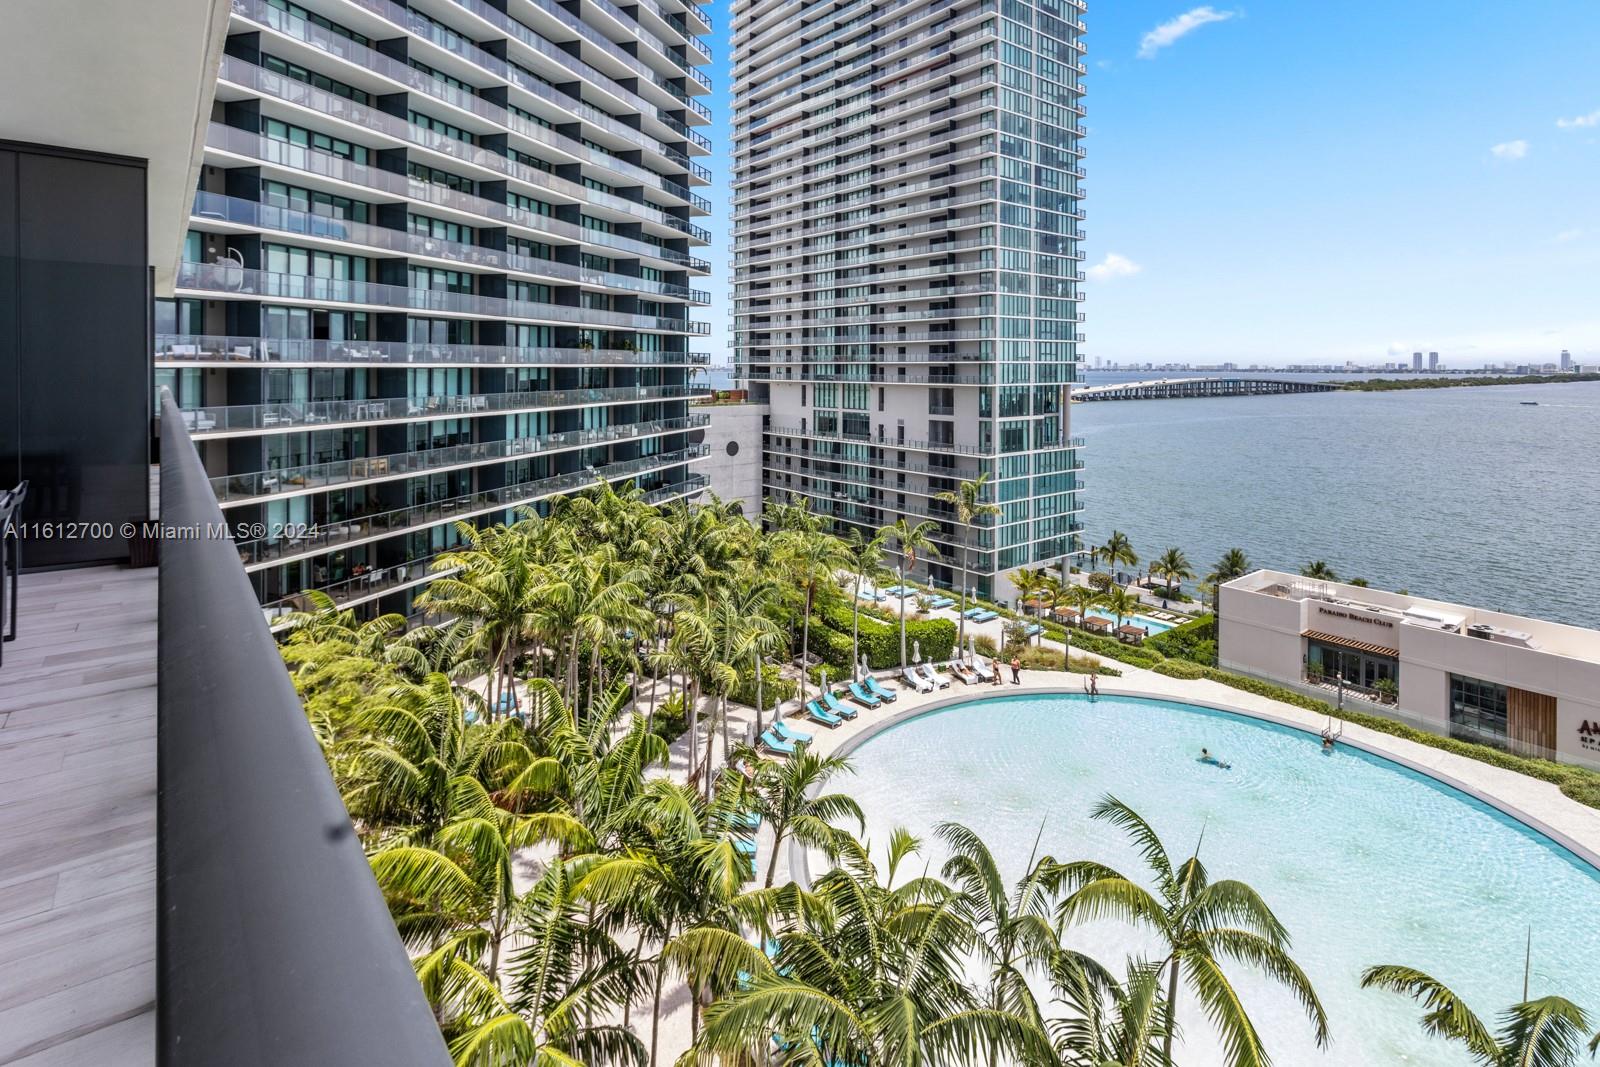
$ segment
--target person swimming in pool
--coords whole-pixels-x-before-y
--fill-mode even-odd
[[[1199,762],[1217,767],[1226,770],[1231,769],[1231,763],[1224,762],[1211,754],[1208,749],[1202,748]]]

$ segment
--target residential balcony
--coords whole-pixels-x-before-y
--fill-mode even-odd
[[[183,421],[194,437],[209,438],[285,433],[311,429],[324,430],[439,419],[479,417],[552,408],[570,409],[593,406],[687,400],[708,395],[708,388],[670,385],[453,395],[289,402],[226,406],[205,406],[182,410]]]
[[[711,360],[708,352],[664,352],[627,349],[544,348],[463,344],[459,345],[369,341],[336,341],[219,335],[157,334],[153,360],[158,364],[238,366],[258,365],[359,366],[405,365],[516,366],[707,366]]]
[[[449,241],[398,229],[341,219],[208,192],[198,192],[190,215],[196,228],[209,228],[230,232],[225,224],[253,231],[264,231],[337,244],[342,251],[351,251],[350,246],[394,252],[408,258],[437,261],[486,270],[686,300],[696,304],[709,304],[711,294],[687,287],[617,273],[590,269],[581,265],[527,257],[478,245]]]
[[[250,131],[212,122],[207,129],[207,155],[219,156],[212,164],[226,166],[219,157],[234,157],[353,185],[368,191],[365,196],[387,196],[458,212],[473,219],[473,226],[511,225],[543,241],[554,235],[577,243],[613,248],[622,253],[671,264],[700,273],[709,273],[709,263],[683,252],[639,240],[593,230],[546,216],[536,216],[497,202],[370,166],[356,163],[325,152],[268,138]],[[524,167],[531,174],[543,174]]]
[[[178,269],[176,287],[179,292],[206,294],[210,298],[225,297],[307,302],[322,305],[333,303],[510,320],[574,325],[583,328],[607,327],[647,332],[709,334],[709,324],[682,319],[624,313],[575,306],[511,300],[443,290],[422,289],[371,282],[293,274],[284,274],[243,268],[226,261],[219,263],[182,263]]]
[[[897,450],[932,452],[978,456],[993,456],[996,452],[976,445],[960,444],[953,442],[933,442],[914,439],[894,439],[881,435],[876,436],[848,434],[840,430],[822,432],[813,427],[805,429],[773,426],[766,429],[765,434],[781,437],[800,437],[818,440],[867,445],[874,447]]]
[[[523,165],[502,154],[427,129],[406,119],[270,71],[232,56],[224,56],[220,80],[278,100],[445,157],[452,162],[480,168],[522,182],[608,207],[689,232],[702,241],[709,241],[708,232],[669,215],[649,213],[646,206]],[[473,101],[469,110],[483,120],[477,125],[508,129],[524,139],[543,145],[567,157],[554,162],[575,162],[610,172],[608,185],[637,183],[689,200],[690,189],[663,174],[620,159],[608,153],[489,105],[475,96],[459,94],[461,102]]]
[[[238,543],[238,558],[248,571],[365,544],[443,523],[464,520],[592,486],[599,480],[616,481],[641,474],[661,472],[705,456],[708,448],[699,444],[670,453],[641,457],[608,465],[373,514],[355,514],[336,522],[320,523],[304,530],[284,528],[265,538]]]
[[[683,418],[656,420],[595,429],[570,431],[355,458],[214,477],[209,480],[219,502],[224,507],[258,503],[333,488],[350,487],[560,452],[639,440],[701,428],[709,423],[709,414],[696,413]]]

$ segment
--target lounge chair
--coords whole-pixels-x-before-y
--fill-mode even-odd
[[[779,719],[774,724],[773,728],[779,736],[795,744],[810,744],[814,739],[813,735],[793,729]]]
[[[921,665],[921,676],[934,688],[946,688],[950,687],[950,681],[936,670],[931,663]]]
[[[779,737],[771,729],[762,733],[760,740],[762,744],[775,754],[786,756],[795,754],[797,750],[796,745]]]
[[[756,854],[757,846],[755,842],[747,838],[735,837],[732,841],[734,848],[743,855],[753,858]]]
[[[833,692],[826,692],[822,698],[822,702],[830,712],[844,719],[854,720],[858,715],[859,710],[843,702]]]
[[[904,680],[920,693],[932,692],[934,685],[920,674],[912,667],[908,666],[902,669],[901,676]]]
[[[756,830],[761,826],[762,818],[758,812],[752,811],[743,811],[732,814],[729,819],[731,826],[737,829],[752,831]]]
[[[886,703],[891,703],[897,701],[897,692],[891,687],[887,687],[881,684],[873,676],[869,675],[865,679],[865,687],[870,693]]]
[[[841,725],[843,720],[821,707],[815,699],[806,702],[805,709],[808,716],[814,721],[831,728]]]
[[[942,596],[934,599],[931,603],[932,609],[943,609],[951,607],[955,605],[956,601],[948,597]]]
[[[998,613],[985,609],[981,609],[978,614],[972,617],[971,621],[982,623],[986,623],[999,617]]]
[[[864,690],[859,683],[851,682],[848,687],[851,697],[867,708],[875,708],[881,706],[882,701]]]
[[[1030,637],[1037,635],[1043,632],[1043,626],[1037,623],[1029,623],[1025,629],[1025,636]]]
[[[963,614],[964,617],[970,620],[974,619],[979,615],[984,613],[985,609],[976,606],[967,609]]]
[[[949,665],[952,674],[968,685],[978,684],[980,680],[976,674],[967,666],[959,660],[952,660]]]
[[[971,668],[976,675],[984,682],[992,682],[995,676],[991,667],[981,658],[975,658]]]

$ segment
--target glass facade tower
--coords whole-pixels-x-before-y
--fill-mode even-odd
[[[1078,550],[1079,444],[1070,436],[1069,391],[1079,366],[1081,271],[1082,3],[1066,0],[739,0],[734,5],[734,340],[737,375],[771,411],[764,442],[764,483],[768,495],[800,495],[837,524],[873,529],[904,518],[937,521],[940,558],[919,562],[917,574],[945,587],[959,585],[964,555],[972,588],[987,596],[1009,596],[1006,570],[1058,562]],[[968,532],[936,495],[986,471],[1002,513]]]
[[[707,355],[690,348],[709,329],[690,314],[705,303],[706,200],[708,139],[706,18],[696,0],[646,0],[625,8],[603,0],[234,0],[174,299],[156,305],[155,384],[173,390],[238,539],[241,556],[269,616],[303,604],[302,589],[319,588],[363,612],[410,612],[436,554],[458,542],[457,522],[491,523],[599,479],[636,482],[657,503],[698,492],[705,482],[690,465],[704,453],[688,403]]]

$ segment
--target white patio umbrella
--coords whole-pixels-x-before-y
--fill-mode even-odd
[[[820,667],[820,688],[825,694],[828,690],[828,674],[826,666]]]
[[[920,664],[922,660],[922,657],[920,649],[920,640],[916,639],[913,643],[913,662]]]

